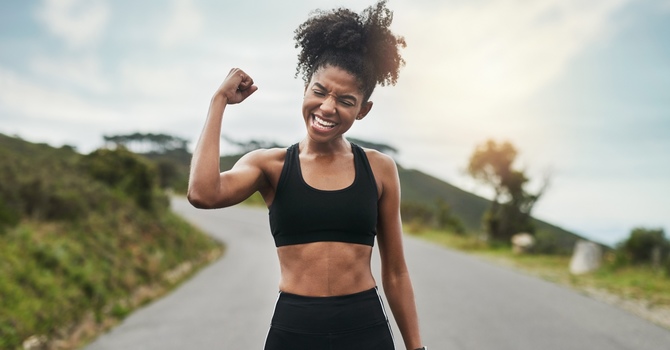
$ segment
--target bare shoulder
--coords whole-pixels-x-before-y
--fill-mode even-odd
[[[266,166],[270,166],[274,163],[279,162],[283,163],[287,150],[286,148],[274,148],[270,149],[259,149],[251,151],[241,157],[235,165],[240,165],[253,166],[261,168],[265,168]]]
[[[268,189],[274,189],[278,183],[282,170],[287,152],[287,148],[273,148],[269,149],[260,149],[252,151],[244,155],[235,165],[233,169],[238,168],[249,168],[258,169],[263,175],[264,180],[260,187],[261,193],[266,193]]]
[[[397,166],[393,158],[383,153],[373,149],[364,149],[366,155],[378,186],[378,192],[381,198],[386,191],[387,190],[394,190],[396,193],[399,188],[399,179]]]
[[[388,155],[373,149],[369,149],[365,148],[364,150],[367,157],[369,161],[375,176],[379,176],[386,175],[396,176],[397,172],[397,166],[393,158]]]

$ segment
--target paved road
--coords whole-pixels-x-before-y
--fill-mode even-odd
[[[474,350],[578,350],[583,349],[624,350],[670,350],[670,331],[657,326],[606,304],[593,300],[567,289],[446,249],[407,237],[405,248],[415,288],[424,341],[433,349]],[[87,347],[86,350],[151,349],[262,349],[277,293],[278,265],[267,221],[267,211],[244,207],[237,207],[213,211],[195,210],[182,198],[173,201],[173,209],[210,234],[228,243],[228,250],[224,258],[212,264],[174,292],[129,316],[122,324]],[[373,258],[375,274],[379,276],[378,255]]]

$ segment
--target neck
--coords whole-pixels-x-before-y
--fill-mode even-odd
[[[300,146],[301,152],[304,152],[305,154],[324,155],[331,155],[342,152],[346,153],[350,152],[351,146],[349,142],[343,137],[327,142],[323,143],[317,142],[308,137],[307,137],[300,142]]]

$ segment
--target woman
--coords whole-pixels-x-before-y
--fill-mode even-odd
[[[413,291],[404,258],[400,214],[400,189],[396,165],[391,158],[376,151],[362,148],[347,141],[343,136],[350,127],[369,113],[373,104],[369,99],[376,85],[395,84],[400,66],[404,63],[397,50],[406,43],[389,31],[392,15],[382,0],[359,15],[346,9],[315,13],[296,30],[296,47],[300,47],[298,70],[306,83],[302,108],[307,134],[303,140],[287,149],[256,150],[243,156],[231,170],[219,173],[219,143],[223,113],[227,105],[240,103],[257,90],[252,78],[239,68],[232,69],[212,99],[206,123],[193,156],[188,196],[191,203],[198,208],[219,208],[237,204],[259,190],[269,209],[271,227],[281,268],[280,293],[265,346],[266,350],[287,349],[394,349],[391,330],[369,265],[376,234],[382,265],[382,280],[386,296],[408,349],[422,349]]]

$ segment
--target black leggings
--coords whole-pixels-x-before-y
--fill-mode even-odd
[[[288,293],[280,292],[264,350],[390,350],[394,350],[393,339],[386,314],[380,297],[376,288],[350,295],[329,297],[306,297]]]

